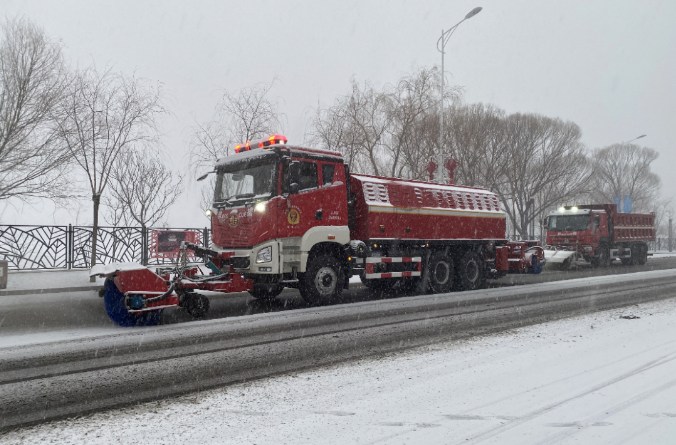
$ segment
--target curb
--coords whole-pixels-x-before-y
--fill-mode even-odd
[[[41,289],[12,290],[0,290],[0,296],[13,296],[22,295],[43,294],[73,292],[85,291],[98,290],[102,288],[102,285],[97,285],[95,286],[65,287],[63,288]]]

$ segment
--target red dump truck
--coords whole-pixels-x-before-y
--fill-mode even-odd
[[[179,260],[173,270],[156,273],[139,264],[113,264],[93,267],[92,275],[107,276],[105,298],[106,308],[112,320],[122,325],[154,324],[163,308],[181,305],[196,318],[203,315],[210,305],[205,291],[230,292],[248,291],[257,299],[273,299],[286,287],[297,288],[305,300],[314,305],[335,300],[348,285],[350,277],[358,274],[365,286],[439,293],[480,288],[488,278],[497,278],[507,273],[540,273],[545,262],[542,248],[535,241],[509,242],[505,237],[505,216],[495,194],[483,189],[353,174],[339,153],[288,145],[285,136],[273,135],[269,139],[236,147],[237,153],[218,162],[213,172],[217,176],[213,206],[206,213],[211,216],[212,242],[207,248],[184,242]],[[186,262],[187,249],[205,260],[201,269]],[[210,273],[200,273],[207,267]]]
[[[648,256],[648,242],[655,240],[655,214],[618,213],[616,204],[598,204],[594,205],[564,206],[550,213],[545,222],[547,229],[545,255],[549,264],[559,264],[564,267],[589,264],[595,267],[607,267],[611,260],[618,258],[625,264],[645,264]]]

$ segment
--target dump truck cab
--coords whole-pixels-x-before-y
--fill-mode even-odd
[[[606,267],[615,258],[621,259],[624,264],[645,264],[648,254],[648,242],[655,240],[654,214],[619,213],[615,204],[589,204],[576,206],[566,206],[550,213],[545,222],[547,230],[545,254],[549,264],[561,264],[567,266],[589,264],[594,267]]]

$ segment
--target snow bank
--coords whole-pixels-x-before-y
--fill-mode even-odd
[[[102,264],[98,264],[91,268],[90,276],[108,275],[114,273],[118,271],[127,271],[132,270],[147,269],[147,267],[137,263],[127,262],[129,263],[112,263],[104,265]]]

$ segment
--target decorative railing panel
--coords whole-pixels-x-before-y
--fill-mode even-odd
[[[40,269],[91,268],[92,238],[93,228],[85,226],[50,226],[0,225],[0,259],[8,261],[10,270],[29,269]],[[181,241],[187,241],[200,246],[209,245],[209,229],[183,228],[107,227],[99,227],[97,233],[97,264],[105,264],[116,262],[134,262],[149,265],[171,264],[175,262]],[[196,257],[191,257],[189,261],[201,261]]]
[[[44,269],[67,268],[68,226],[0,226],[0,258],[9,261],[9,269]]]
[[[97,241],[96,258],[98,264],[106,264],[114,262],[130,262],[143,263],[143,248],[142,229],[138,227],[99,227],[97,231]],[[73,253],[72,268],[91,268],[91,256],[93,231],[92,227],[73,227]]]

